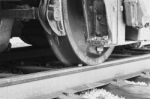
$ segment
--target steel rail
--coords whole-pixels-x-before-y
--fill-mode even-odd
[[[150,69],[150,65],[149,67],[150,61],[150,54],[146,55],[144,55],[135,57],[117,60],[104,63],[100,65],[95,66],[75,67],[61,70],[57,70],[53,71],[52,70],[44,72],[29,74],[21,76],[12,77],[8,78],[0,79],[0,99],[37,99],[37,97],[41,97],[48,96],[53,93],[67,89],[78,86],[86,84],[90,84],[96,82],[102,82],[105,80],[111,80],[119,78],[127,78],[135,76],[141,74],[142,72],[149,71]],[[47,98],[41,98],[44,99],[49,99]]]

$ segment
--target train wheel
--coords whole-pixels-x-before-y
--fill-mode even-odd
[[[115,47],[104,47],[103,49],[96,49],[95,47],[91,47],[89,44],[86,40],[85,33],[85,27],[86,27],[84,14],[82,4],[82,0],[62,0],[62,13],[64,25],[66,36],[49,35],[48,38],[52,47],[53,50],[59,59],[64,63],[69,65],[80,64],[95,65],[99,64],[103,62],[109,57],[112,52],[114,48]],[[100,52],[101,53],[96,52],[99,50]]]

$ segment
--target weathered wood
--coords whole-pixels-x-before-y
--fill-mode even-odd
[[[144,76],[137,77],[132,79],[130,79],[130,81],[139,82],[143,82],[147,84],[150,84],[150,77],[146,76],[142,75]]]
[[[58,99],[86,99],[76,95],[71,94],[73,95],[67,95],[69,96],[65,95],[62,95],[58,96]]]
[[[112,93],[112,94],[117,95],[121,97],[125,97],[127,99],[149,99],[150,97],[150,86],[146,85],[137,85],[129,84],[121,82],[121,83],[112,84],[107,86],[106,89],[107,90]]]

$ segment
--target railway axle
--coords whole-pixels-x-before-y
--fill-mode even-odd
[[[26,9],[12,9],[0,10],[1,14],[0,12],[0,18],[10,18],[24,20],[37,19],[37,14],[36,13],[38,12],[37,8],[28,8]]]

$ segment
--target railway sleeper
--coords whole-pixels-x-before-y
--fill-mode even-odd
[[[127,79],[127,81],[122,80],[115,82],[112,83],[104,87],[104,89],[105,89],[115,95],[117,95],[121,97],[124,97],[126,99],[149,99],[150,97],[150,88],[149,83],[150,85],[150,80],[149,76],[141,75],[142,76],[138,76],[130,79]]]
[[[149,99],[150,97],[150,88],[149,83],[150,85],[150,80],[149,76],[141,75],[140,76],[134,77],[130,79],[125,80],[125,79],[113,81],[112,82],[108,81],[104,81],[105,83],[100,82],[89,84],[83,85],[79,87],[72,88],[68,90],[62,91],[62,94],[58,95],[58,97],[56,98],[56,96],[50,99],[88,99],[81,96],[85,93],[90,94],[90,91],[95,90],[96,93],[96,90],[107,90],[105,91],[109,92],[115,96],[121,97],[121,99]],[[99,97],[101,97],[100,95]],[[133,82],[130,82],[131,81]],[[74,97],[71,97],[72,96]]]
[[[127,80],[132,81],[136,83],[137,82],[143,82],[148,85],[150,84],[150,77],[145,75],[140,75],[142,76],[135,77]]]
[[[63,94],[59,96],[55,99],[86,99],[81,97],[80,96],[74,95],[65,95]]]
[[[125,97],[127,99],[149,99],[150,97],[150,87],[148,86],[136,85],[128,84],[126,83],[122,85],[122,82],[120,86],[117,82],[117,84],[114,85],[113,83],[111,86],[111,84],[106,87],[105,88],[105,89],[115,95],[117,95],[121,97]]]

